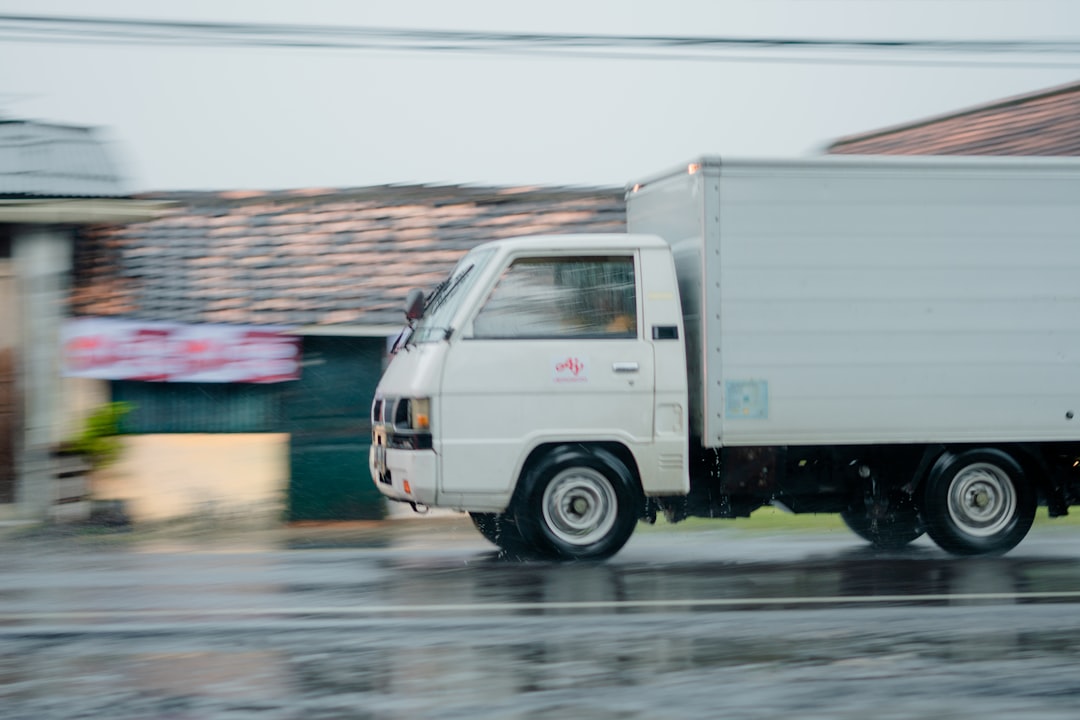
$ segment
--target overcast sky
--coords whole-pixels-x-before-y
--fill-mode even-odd
[[[46,43],[0,38],[0,116],[100,127],[114,146],[134,190],[342,187],[397,183],[620,185],[706,153],[741,157],[813,155],[840,136],[936,115],[987,101],[1080,80],[1080,55],[1052,53],[988,55],[819,51],[727,51],[727,61],[577,58],[465,53],[309,49],[225,48]],[[165,19],[526,32],[858,39],[943,39],[1080,40],[1080,1],[1064,0],[554,0],[531,2],[504,0],[187,0],[181,3],[140,0],[0,0],[0,14]]]

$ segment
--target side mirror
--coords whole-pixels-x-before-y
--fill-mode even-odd
[[[424,294],[422,290],[414,288],[408,292],[405,305],[405,313],[406,319],[410,322],[421,319],[425,309]]]

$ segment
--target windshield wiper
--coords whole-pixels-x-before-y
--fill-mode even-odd
[[[446,300],[473,269],[475,265],[470,265],[456,276],[444,280],[432,291],[425,301],[423,312],[420,318],[422,328],[426,319]],[[415,343],[415,320],[410,319],[407,326],[403,329],[393,344],[390,354],[394,354],[400,349],[408,350],[409,346]],[[444,333],[444,340],[448,340],[453,332],[452,328],[445,328]]]
[[[411,321],[407,326],[403,328],[397,337],[390,350],[390,354],[392,355],[396,354],[399,349],[405,349],[407,352],[413,333],[413,327]]]
[[[448,279],[439,285],[425,304],[425,315],[435,310],[451,295],[456,288],[474,268],[474,265],[470,265],[454,278]]]
[[[429,294],[425,300],[424,307],[424,313],[425,315],[434,302],[441,302],[441,297],[451,282],[451,278],[448,277],[437,285],[433,291]]]

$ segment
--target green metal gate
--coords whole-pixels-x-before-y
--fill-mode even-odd
[[[303,340],[303,367],[300,380],[290,383],[285,395],[283,412],[290,437],[290,479],[287,515],[290,521],[311,520],[381,519],[384,515],[384,504],[370,477],[368,458],[371,437],[370,406],[381,371],[386,344],[384,338],[352,338],[309,336]]]

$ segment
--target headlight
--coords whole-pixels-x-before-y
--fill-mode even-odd
[[[415,399],[410,402],[410,424],[413,429],[426,431],[430,429],[430,401],[425,397],[420,399]]]
[[[396,429],[403,430],[419,431],[423,432],[430,431],[430,400],[426,398],[415,398],[411,399],[400,399],[397,404],[394,416],[394,425]]]

